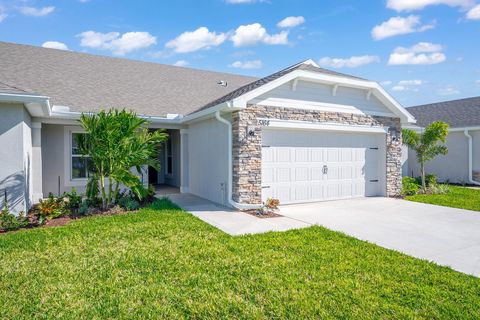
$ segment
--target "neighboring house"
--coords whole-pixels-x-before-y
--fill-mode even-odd
[[[310,60],[292,66],[262,79],[186,68],[0,42],[0,190],[7,189],[14,211],[26,210],[30,204],[51,192],[57,194],[75,187],[82,191],[86,184],[88,172],[85,159],[80,157],[74,143],[74,135],[82,132],[77,120],[82,112],[95,112],[103,108],[128,108],[150,121],[150,128],[166,128],[171,137],[159,156],[163,164],[160,173],[151,169],[142,176],[144,182],[168,184],[217,203],[242,209],[258,205],[270,197],[279,198],[282,204],[370,196],[397,196],[401,188],[401,125],[414,123],[414,118],[375,82],[323,69]]]
[[[439,181],[447,181],[455,183],[468,184],[480,184],[480,96],[471,98],[449,101],[411,107],[406,109],[417,119],[416,127],[411,127],[416,130],[420,130],[434,121],[442,121],[450,124],[449,134],[447,138],[448,155],[444,156],[441,155],[426,164],[426,172],[436,174]],[[420,172],[419,165],[414,152],[409,149],[408,156],[408,161],[404,162],[403,175],[419,176]]]

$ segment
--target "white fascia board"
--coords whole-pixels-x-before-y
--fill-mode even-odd
[[[51,116],[51,105],[50,107],[49,97],[39,95],[25,94],[4,93],[0,93],[0,102],[8,102],[21,103],[25,105],[31,116]],[[40,108],[41,112],[37,112],[38,108]]]
[[[263,127],[266,128],[291,129],[310,130],[337,131],[347,132],[370,133],[378,133],[385,134],[389,131],[387,127],[379,126],[369,126],[355,125],[332,123],[326,123],[303,121],[262,118],[258,119],[260,124],[264,124]],[[265,125],[266,122],[269,125]]]
[[[410,123],[412,124],[416,123],[416,119],[402,106],[389,94],[385,91],[383,87],[377,83],[375,83],[376,93],[374,90],[373,94],[393,112],[401,117],[402,122]]]
[[[337,86],[341,86],[365,90],[371,90],[381,102],[385,104],[387,108],[400,117],[403,122],[413,123],[417,122],[412,115],[389,95],[378,83],[370,81],[357,79],[353,79],[332,75],[322,74],[314,72],[302,70],[296,70],[288,74],[262,86],[247,93],[237,98],[232,101],[234,107],[239,108],[246,108],[247,103],[251,100],[287,82],[297,79],[305,81],[316,82]]]
[[[240,108],[234,107],[232,101],[228,101],[208,108],[188,115],[184,117],[183,118],[181,122],[181,123],[185,124],[190,123],[194,121],[200,120],[203,118],[209,117],[213,117],[217,110],[218,111],[224,111],[228,110],[232,111],[242,109]]]
[[[457,132],[462,131],[462,132],[466,130],[469,131],[473,131],[480,130],[480,126],[473,126],[469,127],[463,127],[449,128],[449,132]]]
[[[83,112],[67,111],[61,111],[66,109],[64,108],[57,108],[53,107],[57,110],[52,112],[49,118],[44,118],[41,122],[50,123],[62,124],[62,120],[66,124],[70,124],[79,120]],[[140,118],[147,120],[149,123],[149,127],[156,128],[163,128],[167,126],[174,128],[180,127],[183,118],[181,116],[177,116],[173,118],[158,117],[152,116],[136,115]],[[94,113],[88,112],[83,113],[86,114],[92,114]]]

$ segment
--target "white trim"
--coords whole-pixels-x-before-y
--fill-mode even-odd
[[[269,123],[269,125],[263,128],[267,128],[296,129],[311,130],[336,131],[349,132],[376,133],[384,134],[388,133],[388,127],[370,126],[355,125],[332,123],[324,123],[304,121],[297,121],[277,119],[260,118],[257,119],[263,123]]]
[[[473,141],[472,137],[469,133],[469,129],[465,129],[463,134],[467,137],[468,141],[468,175],[469,183],[476,185],[480,185],[480,182],[475,181],[473,178]]]
[[[0,102],[23,103],[27,109],[31,116],[51,116],[51,108],[49,98],[45,96],[30,94],[22,94],[4,93],[0,93]]]
[[[74,179],[72,177],[72,169],[71,171],[72,163],[72,158],[71,151],[72,147],[71,142],[71,137],[73,133],[86,133],[81,126],[65,126],[64,129],[64,185],[68,187],[75,187],[84,186],[88,183],[88,178],[84,178]]]
[[[294,79],[292,83],[292,91],[296,91],[297,86],[298,82],[298,79]]]
[[[366,100],[370,100],[372,92],[374,92],[372,90],[368,90],[366,96]]]
[[[278,107],[296,109],[330,112],[364,115],[380,116],[389,117],[394,117],[396,114],[384,112],[370,111],[367,110],[363,111],[359,109],[354,106],[322,102],[318,102],[298,100],[293,100],[281,98],[268,98],[263,100],[259,99],[254,99],[250,102],[253,104],[269,107]]]
[[[339,85],[338,84],[334,84],[336,85],[333,85],[332,90],[332,96],[336,96]]]

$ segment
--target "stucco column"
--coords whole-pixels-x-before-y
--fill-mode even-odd
[[[42,184],[43,180],[42,171],[42,160],[41,137],[41,132],[42,124],[39,122],[32,122],[31,132],[32,134],[32,197],[33,203],[38,203],[39,199],[43,198]]]
[[[181,167],[180,174],[180,179],[181,183],[180,190],[181,193],[189,193],[189,179],[188,156],[188,129],[180,129],[180,163],[181,161],[180,169]]]

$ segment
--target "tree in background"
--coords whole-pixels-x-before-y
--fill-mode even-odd
[[[426,189],[425,172],[425,163],[433,159],[439,155],[445,155],[449,152],[445,144],[449,129],[449,125],[445,122],[435,121],[425,128],[423,132],[419,133],[410,129],[402,129],[402,138],[403,144],[416,152],[417,159],[421,168],[421,173],[422,187]],[[438,142],[444,143],[442,145]]]
[[[104,209],[113,204],[118,200],[120,185],[127,187],[141,199],[147,193],[140,178],[131,171],[135,169],[141,175],[141,166],[150,166],[158,170],[160,166],[158,155],[162,143],[169,138],[163,129],[151,132],[147,128],[147,121],[137,117],[135,113],[130,111],[112,109],[107,111],[102,111],[96,114],[82,114],[79,121],[87,134],[78,136],[78,143],[81,153],[91,159],[91,172],[89,178],[87,194],[93,194],[100,192],[102,203]]]

